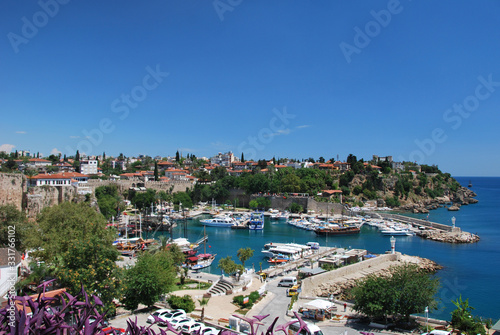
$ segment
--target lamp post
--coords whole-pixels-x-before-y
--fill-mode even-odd
[[[396,238],[395,240],[394,236],[391,236],[390,240],[391,246],[391,254],[395,254],[395,246]]]
[[[426,323],[426,333],[428,333],[428,306],[425,307]]]
[[[456,217],[455,219],[454,215],[451,219],[452,223],[452,227],[455,228]]]

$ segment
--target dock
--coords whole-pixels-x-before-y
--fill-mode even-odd
[[[381,218],[385,220],[393,220],[402,222],[408,224],[410,224],[415,227],[424,227],[428,228],[437,229],[446,232],[453,232],[453,227],[451,226],[435,222],[414,218],[402,215],[397,214],[379,213],[375,213]],[[454,229],[459,229],[458,227]]]
[[[297,270],[298,268],[306,266],[311,264],[311,262],[316,262],[320,259],[330,256],[338,252],[338,248],[320,247],[318,252],[300,259],[288,262],[284,264],[271,267],[262,271],[262,272],[266,274],[267,278],[271,278],[277,276],[281,274],[286,273]]]

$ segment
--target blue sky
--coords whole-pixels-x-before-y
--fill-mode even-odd
[[[238,156],[244,151],[246,158],[290,157],[299,158],[338,157],[343,161],[351,152],[359,158],[392,155],[395,159],[436,165],[455,176],[499,176],[500,112],[500,37],[500,3],[496,1],[367,1],[363,2],[331,1],[168,0],[143,2],[126,0],[90,1],[49,0],[31,1],[5,0],[0,3],[0,149],[37,151],[46,155],[59,151],[70,156],[78,149],[89,154],[128,155],[174,155],[177,150],[202,157],[231,150]]]

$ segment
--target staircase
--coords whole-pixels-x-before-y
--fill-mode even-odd
[[[227,291],[232,291],[234,287],[231,283],[224,279],[219,279],[219,281],[209,289],[208,293],[212,295],[212,296],[221,295],[225,295]]]

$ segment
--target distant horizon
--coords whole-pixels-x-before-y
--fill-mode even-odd
[[[173,152],[177,150],[202,156],[215,152],[244,152],[246,158],[271,157],[279,152],[284,157],[346,157],[351,152],[363,157],[392,155],[396,161],[415,161],[420,164],[434,164],[453,175],[499,175],[500,112],[500,72],[498,68],[500,49],[493,33],[500,30],[500,5],[499,1],[463,2],[444,0],[438,3],[403,0],[376,0],[368,2],[278,2],[252,1],[152,0],[144,3],[128,0],[98,2],[42,0],[34,2],[0,1],[0,46],[2,51],[0,90],[0,150],[37,148],[46,155],[52,153],[73,154],[78,150],[93,155],[104,152]]]

